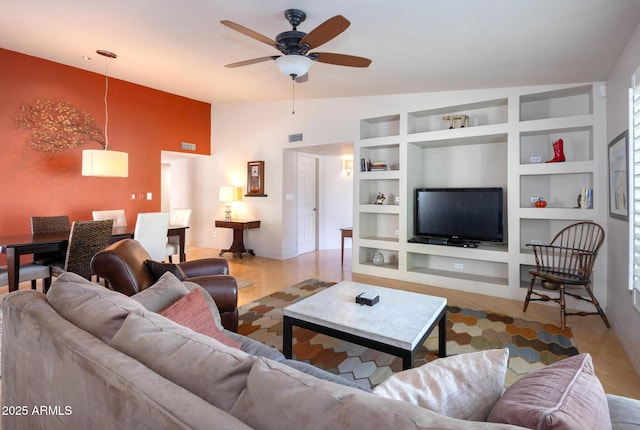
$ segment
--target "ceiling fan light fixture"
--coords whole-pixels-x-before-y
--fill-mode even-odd
[[[305,75],[310,68],[313,62],[311,59],[306,56],[295,54],[290,54],[288,55],[281,56],[276,59],[276,63],[280,71],[287,76],[294,78]]]

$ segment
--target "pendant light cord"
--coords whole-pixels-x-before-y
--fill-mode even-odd
[[[107,58],[105,70],[105,91],[104,95],[105,117],[105,123],[104,130],[105,144],[104,149],[107,150],[109,142],[108,139],[108,124],[109,120],[108,107],[108,89],[109,85],[108,78],[108,69],[110,64],[112,60],[111,58]]]

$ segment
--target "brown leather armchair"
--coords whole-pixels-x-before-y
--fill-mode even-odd
[[[124,239],[108,246],[93,257],[91,264],[94,273],[106,280],[111,288],[126,295],[130,296],[147,288],[155,283],[155,279],[145,261],[152,259],[140,243],[132,239]],[[238,326],[237,291],[237,283],[235,278],[229,275],[228,263],[226,259],[220,258],[207,258],[177,264],[187,277],[187,281],[197,283],[207,291],[215,301],[220,313],[222,325],[227,329],[236,333]]]

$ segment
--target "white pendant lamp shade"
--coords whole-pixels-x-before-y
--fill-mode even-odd
[[[108,111],[108,91],[109,87],[108,74],[105,69],[105,88],[104,97],[105,115],[104,138],[103,149],[91,150],[82,150],[82,176],[107,177],[128,177],[128,154],[124,152],[114,151],[107,150],[109,146],[108,131],[109,114]],[[107,58],[107,67],[112,59],[118,58],[116,54],[112,52],[104,50],[96,50],[97,53]]]
[[[280,71],[284,74],[288,76],[297,77],[305,75],[307,73],[313,62],[310,58],[302,55],[292,54],[282,56],[276,59],[276,63]]]
[[[82,155],[82,176],[111,177],[128,177],[128,154],[124,152],[115,151],[100,149],[95,150],[83,150]]]

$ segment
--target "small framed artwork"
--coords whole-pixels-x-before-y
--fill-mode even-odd
[[[623,220],[628,220],[628,170],[627,166],[628,154],[628,131],[624,131],[610,142],[608,146],[609,170],[609,215],[611,217]]]
[[[252,161],[248,162],[247,171],[247,197],[266,197],[264,186],[264,161]]]

